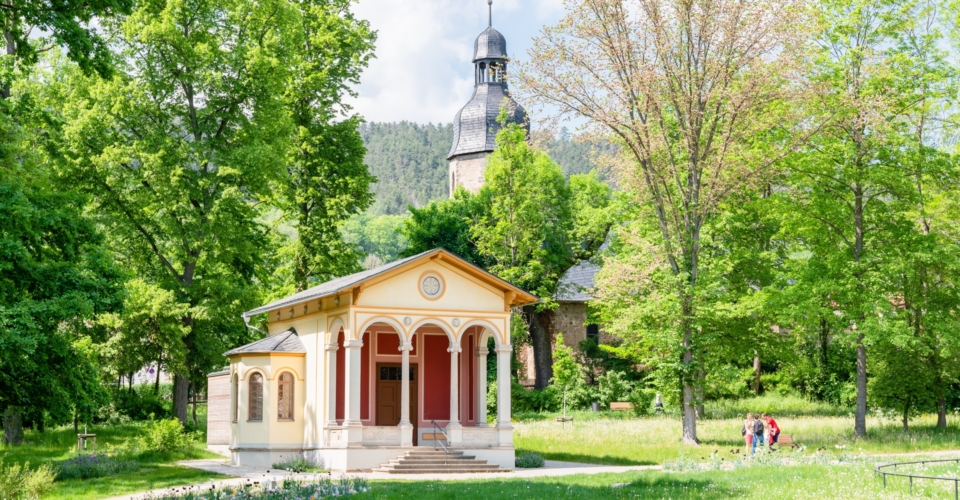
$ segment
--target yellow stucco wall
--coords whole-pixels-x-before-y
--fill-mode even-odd
[[[238,421],[232,425],[231,446],[236,446],[259,448],[291,448],[303,446],[304,404],[306,399],[305,356],[276,353],[270,354],[249,354],[231,357],[231,371],[239,377]],[[279,374],[289,371],[294,374],[294,421],[279,421],[277,417]],[[264,377],[263,396],[264,405],[262,421],[249,421],[249,392],[248,387],[250,376],[254,373],[259,373]]]

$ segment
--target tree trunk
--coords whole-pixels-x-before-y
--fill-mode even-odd
[[[551,336],[543,324],[548,318],[544,317],[551,313],[547,311],[540,312],[536,311],[535,306],[527,306],[524,308],[529,320],[529,324],[531,340],[534,355],[535,375],[535,389],[545,389],[548,385],[553,376],[552,359],[552,347]]]
[[[693,364],[693,351],[692,326],[690,322],[691,314],[689,301],[685,299],[683,307],[683,354],[682,361],[684,369],[683,373],[682,402],[682,444],[699,445],[696,430],[696,400],[694,388],[689,379],[695,375],[690,368]]]
[[[16,49],[14,42],[13,34],[9,26],[3,31],[6,51],[6,55],[11,57],[14,56]],[[0,85],[0,99],[8,99],[11,94],[9,85]],[[7,20],[9,23],[13,24],[16,18]]]
[[[705,382],[705,376],[702,371],[698,370],[696,374],[696,381],[694,386],[695,408],[697,419],[705,419],[705,414],[704,402],[705,398],[704,392]]]
[[[159,394],[160,379],[162,357],[157,360],[157,372],[155,381],[154,394],[157,395]]]
[[[945,398],[941,391],[937,399],[937,411],[938,415],[937,424],[937,428],[940,429],[945,430],[947,426],[946,415],[946,405]]]
[[[173,384],[173,409],[175,417],[180,421],[182,425],[186,426],[187,422],[187,413],[189,390],[190,381],[189,377],[178,374],[175,374]]]
[[[21,416],[18,408],[11,406],[5,410],[3,417],[3,424],[4,434],[3,443],[9,445],[20,445],[23,441],[23,430]]]
[[[193,400],[192,409],[192,415],[193,425],[196,430],[197,426],[197,399],[198,395],[197,390],[197,383],[192,384],[193,388],[192,395]]]
[[[754,373],[754,390],[755,396],[759,396],[760,386],[761,367],[760,358],[756,350],[755,355],[753,363]]]
[[[861,331],[857,336],[856,351],[856,392],[855,437],[865,437],[866,433],[867,381],[867,357],[866,348],[864,344],[864,336]]]
[[[902,423],[904,432],[908,432],[908,419],[910,404],[910,398],[908,395],[904,402],[903,407]]]

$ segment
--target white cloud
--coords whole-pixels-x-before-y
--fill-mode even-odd
[[[358,17],[369,21],[378,34],[376,57],[362,76],[358,99],[349,100],[356,110],[369,121],[401,121],[448,123],[473,93],[472,51],[475,38],[487,26],[487,6],[485,0],[362,0],[353,8]],[[493,25],[507,37],[509,54],[516,59],[524,59],[532,38],[544,25],[555,23],[563,13],[562,0],[494,0]]]

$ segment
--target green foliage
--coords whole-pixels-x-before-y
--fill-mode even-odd
[[[13,406],[22,408],[24,415],[42,421],[44,410],[55,424],[71,420],[75,409],[87,420],[97,406],[105,402],[106,394],[99,385],[99,369],[94,351],[87,336],[95,333],[88,330],[89,321],[97,314],[115,310],[121,303],[120,273],[105,251],[103,238],[91,220],[82,214],[82,198],[68,192],[57,192],[43,185],[38,175],[28,183],[8,174],[12,171],[0,170],[0,410]]]
[[[653,403],[656,395],[656,391],[641,389],[636,389],[627,394],[626,401],[632,404],[632,413],[638,417],[651,414],[654,410]]]
[[[452,199],[434,202],[422,208],[410,207],[410,218],[405,221],[402,232],[410,245],[400,255],[404,257],[413,255],[436,248],[443,248],[468,261],[483,268],[488,267],[490,261],[481,254],[470,228],[485,214],[488,208],[479,197],[460,187],[454,193]]]
[[[0,498],[12,500],[37,500],[52,488],[56,472],[50,464],[44,464],[37,468],[31,470],[28,462],[23,464],[15,463],[6,466],[0,458]]]
[[[118,421],[124,418],[136,421],[149,420],[154,417],[162,419],[173,416],[170,399],[169,385],[159,392],[155,392],[152,384],[141,384],[132,388],[112,386],[110,390],[111,394],[111,404],[103,409],[98,417],[99,420],[111,420]]]
[[[553,383],[565,390],[583,379],[583,369],[576,361],[573,354],[573,349],[564,344],[562,334],[558,334],[554,351],[553,369],[554,375]]]
[[[630,395],[635,392],[635,384],[628,379],[623,372],[609,371],[597,378],[597,400],[601,403],[602,407],[608,408],[611,402],[623,402],[627,401]]]
[[[424,125],[403,121],[398,123],[363,123],[359,129],[367,151],[364,161],[378,181],[372,187],[376,197],[376,202],[371,210],[374,215],[388,214],[401,215],[407,211],[407,207],[420,208],[449,197],[449,189],[447,175],[449,168],[446,157],[453,140],[453,129],[451,124],[441,125],[428,124]]]
[[[519,384],[516,380],[513,380],[511,394],[511,408],[514,413],[535,412],[552,412],[560,410],[562,402],[562,393],[557,390],[555,386],[549,386],[545,389],[541,390],[533,390],[527,389]]]
[[[519,452],[515,458],[515,468],[540,468],[544,467],[545,462],[543,457],[539,454],[528,452]]]
[[[407,222],[409,216],[397,215],[386,215],[374,216],[370,211],[355,216],[346,221],[341,230],[345,242],[358,247],[368,257],[363,266],[370,268],[396,260],[408,247],[407,239],[401,231]]]
[[[158,453],[167,453],[181,451],[191,448],[197,440],[197,436],[186,432],[179,420],[174,418],[163,420],[151,420],[145,424],[139,438],[143,450]]]
[[[419,124],[403,121],[391,123],[365,123],[360,125],[359,130],[367,151],[364,161],[377,181],[372,187],[376,200],[370,211],[375,215],[389,214],[402,216],[410,206],[415,209],[427,208],[432,202],[440,202],[449,198],[449,167],[447,158],[453,139],[452,124]],[[537,142],[561,167],[564,175],[586,174],[598,168],[594,158],[594,150],[607,154],[615,149],[607,143],[573,140],[565,128],[557,137],[538,138]]]
[[[56,471],[56,480],[61,481],[75,479],[83,480],[133,472],[140,469],[140,463],[135,460],[110,456],[102,454],[92,455],[82,454],[70,459],[57,462],[54,467]]]
[[[283,455],[280,456],[281,460],[272,464],[272,468],[299,473],[324,471],[321,464],[307,458],[306,458],[302,452],[300,454],[294,455],[284,458]]]
[[[724,399],[710,401],[705,404],[706,413],[705,418],[712,419],[743,419],[747,413],[767,413],[773,415],[779,422],[781,418],[810,417],[848,417],[852,409],[852,405],[837,405],[830,403],[808,399],[794,395],[774,393],[771,392],[762,396],[746,398]]]

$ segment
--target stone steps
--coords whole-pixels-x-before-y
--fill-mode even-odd
[[[377,472],[383,472],[393,474],[457,473],[509,472],[497,465],[488,463],[484,460],[479,460],[472,456],[466,455],[461,451],[453,451],[449,452],[428,450],[413,450],[405,453],[372,471]]]

